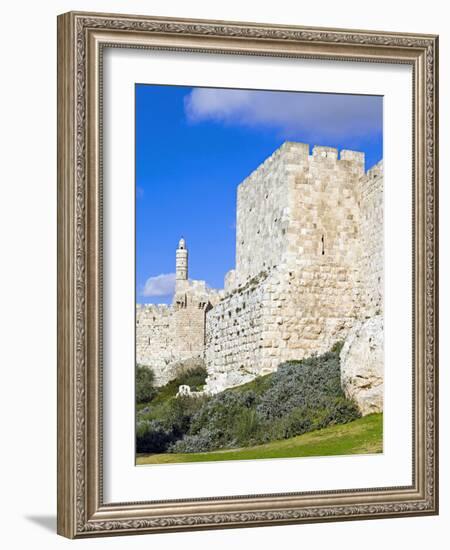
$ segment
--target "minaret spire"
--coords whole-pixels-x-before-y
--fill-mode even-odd
[[[181,236],[176,253],[176,281],[184,281],[188,279],[188,251],[186,245],[185,239]]]

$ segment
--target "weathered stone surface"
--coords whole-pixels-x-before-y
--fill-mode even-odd
[[[247,372],[243,369],[230,369],[221,372],[217,371],[208,375],[204,391],[206,394],[213,395],[222,391],[228,388],[235,387],[254,380],[258,374],[266,374],[260,372],[256,369],[252,372]]]
[[[384,355],[383,320],[382,316],[378,315],[364,321],[359,322],[351,330],[341,351],[340,357],[341,365],[341,381],[343,390],[347,397],[355,401],[363,415],[383,411],[383,385]]]
[[[176,397],[189,396],[191,395],[190,385],[180,385],[177,392]]]
[[[208,394],[204,391],[192,391],[189,385],[180,385],[177,392],[176,397],[188,397],[193,398],[202,397]]]
[[[237,204],[236,269],[226,277],[225,298],[207,313],[205,358],[208,370],[208,387],[217,390],[247,382],[248,378],[276,370],[281,362],[328,351],[336,341],[343,340],[357,321],[381,312],[383,299],[383,183],[381,163],[364,174],[364,153],[342,150],[339,158],[336,148],[314,147],[311,155],[306,144],[286,142],[245,180],[238,187]]]
[[[159,383],[154,385],[160,386],[166,384],[171,381],[183,374],[198,368],[206,369],[205,362],[203,358],[199,356],[193,356],[186,359],[181,359],[170,363],[164,368],[162,373],[160,373],[159,378]]]

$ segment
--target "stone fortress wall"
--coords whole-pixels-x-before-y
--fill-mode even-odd
[[[164,385],[172,379],[178,368],[182,368],[184,362],[194,359],[203,359],[205,346],[205,336],[206,312],[217,303],[220,298],[220,293],[207,287],[205,281],[188,280],[188,254],[185,241],[181,238],[176,254],[176,282],[174,298],[171,305],[137,304],[136,309],[136,363],[140,365],[151,366],[155,374],[155,383],[159,386]]]
[[[226,275],[223,292],[212,291],[202,282],[189,282],[187,274],[187,252],[177,250],[177,287],[173,304],[168,310],[169,323],[163,324],[155,314],[154,329],[148,319],[147,306],[137,307],[143,317],[139,324],[138,361],[153,366],[160,360],[168,365],[189,356],[204,357],[208,371],[207,391],[214,393],[275,370],[281,362],[327,351],[335,342],[343,339],[357,322],[382,312],[383,288],[383,179],[381,163],[365,173],[363,152],[341,151],[327,147],[314,147],[310,154],[308,144],[286,142],[238,186],[237,194],[236,267]],[[157,340],[153,353],[145,347],[149,330]],[[169,347],[164,347],[164,334],[168,334]]]
[[[381,160],[367,172],[360,180],[360,227],[359,270],[361,282],[360,306],[366,318],[382,313],[383,309],[384,269],[384,228],[383,189],[383,164]]]
[[[295,176],[302,149],[285,145],[278,149],[240,184],[237,189],[236,234],[236,253],[235,286],[244,283],[250,278],[269,268],[281,263],[287,251],[289,237],[291,229],[293,197]]]
[[[173,331],[174,320],[172,307],[168,305],[137,304],[136,309],[136,360],[137,364],[151,366],[154,371],[158,385],[163,385],[169,381],[170,375],[167,371],[167,366],[177,360],[174,344]]]
[[[344,339],[356,320],[374,313],[365,310],[367,303],[375,304],[372,310],[381,310],[382,266],[382,226],[374,222],[382,221],[382,177],[381,165],[366,175],[364,171],[364,153],[342,150],[339,159],[336,148],[314,147],[311,155],[307,144],[286,142],[238,187],[236,269],[225,288],[226,296],[207,316],[205,356],[209,375],[207,388],[213,392],[275,370],[281,362],[327,351],[337,341]]]

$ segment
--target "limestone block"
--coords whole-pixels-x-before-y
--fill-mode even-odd
[[[180,385],[177,392],[176,397],[185,396],[190,396],[191,394],[191,390],[189,385]]]
[[[210,395],[205,391],[192,391],[189,385],[180,385],[178,389],[178,391],[176,395],[176,398],[181,397],[186,397],[195,398],[202,397],[206,395]]]
[[[341,382],[345,395],[357,403],[362,415],[383,411],[383,374],[384,370],[383,335],[383,317],[379,315],[364,321],[359,321],[351,330],[340,353],[341,369]]]

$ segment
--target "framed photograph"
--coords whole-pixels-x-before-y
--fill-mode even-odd
[[[429,35],[71,12],[58,17],[58,533],[71,538],[95,536],[438,514],[438,294],[437,265],[438,37]]]

